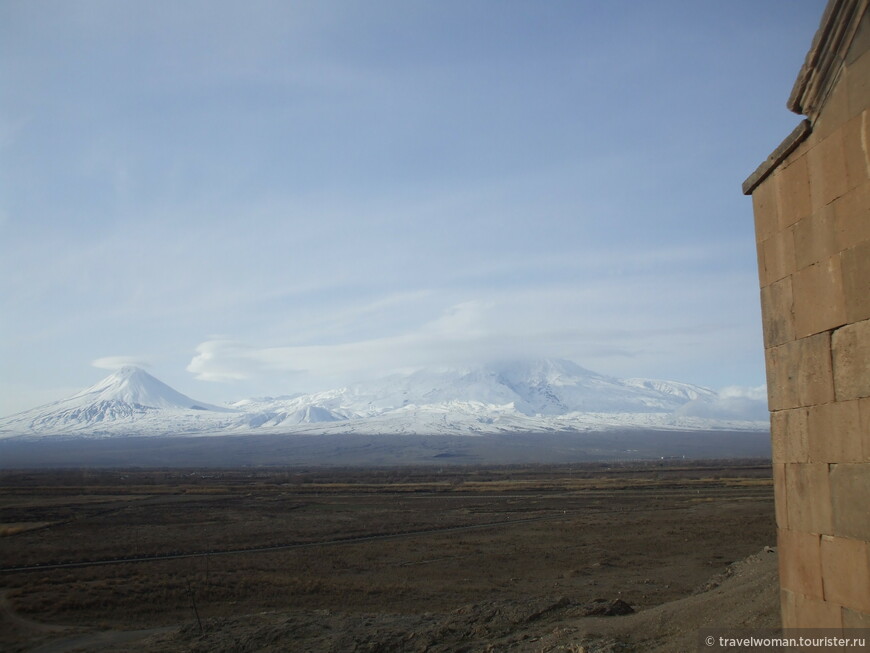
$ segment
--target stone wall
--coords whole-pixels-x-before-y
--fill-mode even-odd
[[[751,193],[755,217],[773,454],[783,627],[870,628],[870,16],[866,2],[831,0],[789,104],[809,117],[745,183],[744,192]]]

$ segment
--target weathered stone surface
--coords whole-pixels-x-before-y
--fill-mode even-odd
[[[870,319],[859,322],[842,327],[833,333],[832,342],[833,374],[837,400],[842,401],[870,396]]]
[[[827,403],[834,400],[833,380],[831,363],[830,336],[828,331],[775,347],[766,350],[766,366],[770,409],[774,411],[805,406]]]
[[[794,377],[797,373],[796,367],[790,354],[793,342],[765,349],[765,358],[766,382],[767,388],[769,409],[775,413],[798,407],[797,391]]]
[[[838,130],[823,139],[807,153],[811,189],[812,207],[814,212],[825,206],[844,194],[847,189],[847,178],[842,133]]]
[[[836,247],[838,251],[846,250],[865,242],[870,241],[870,180],[851,190],[833,205],[834,213]]]
[[[831,465],[829,477],[829,489],[832,506],[833,527],[831,533],[840,536],[870,541],[870,464],[837,464]],[[868,596],[870,596],[870,579],[867,580]]]
[[[866,241],[844,251],[840,256],[841,264],[842,286],[844,305],[844,316],[847,322],[855,322],[870,319],[870,241]]]
[[[810,533],[820,534],[832,532],[832,519],[831,498],[828,481],[828,465],[824,463],[790,463],[785,466],[785,478],[787,501],[787,518],[790,529]]]
[[[820,547],[825,600],[862,612],[870,612],[870,549],[867,542],[853,539],[831,536],[822,536]]]
[[[770,181],[778,167],[784,163],[789,163],[803,153],[804,145],[811,136],[812,130],[809,120],[804,119],[795,128],[768,157],[765,161],[761,163],[751,175],[743,182],[742,189],[745,195],[752,195],[754,201],[759,188]]]
[[[796,270],[793,231],[790,227],[788,230],[775,233],[761,243],[763,260],[765,266],[763,278],[763,285],[767,285],[788,276]]]
[[[770,176],[752,192],[753,211],[755,220],[756,237],[758,242],[762,242],[778,231],[779,227],[777,195],[777,180],[775,176]]]
[[[843,125],[843,137],[845,161],[847,174],[847,188],[850,190],[862,184],[870,178],[870,150],[868,144],[870,125],[870,110],[866,110],[854,117]]]
[[[860,422],[859,433],[862,441],[863,461],[870,462],[870,398],[865,398],[858,401],[859,407],[859,418]]]
[[[797,359],[797,385],[799,405],[807,406],[825,403],[834,400],[834,394],[831,358],[830,333],[822,333],[796,341]]]
[[[796,462],[809,462],[808,435],[808,417],[806,408],[796,408],[771,413],[771,435],[773,460],[777,462],[789,463]]]
[[[837,629],[842,628],[842,609],[839,605],[813,597],[804,596],[799,593],[782,588],[781,593],[782,619],[784,628],[814,628]]]
[[[821,575],[820,536],[793,530],[783,529],[778,529],[779,568],[781,587],[802,595],[816,598],[820,600],[824,599]]]
[[[794,320],[794,332],[796,337],[801,338],[840,326],[846,323],[841,265],[839,256],[835,256],[809,266],[793,274]]]
[[[808,409],[807,434],[809,461],[819,463],[855,463],[863,461],[863,453],[859,407],[858,400],[837,402],[815,406]]]
[[[870,614],[861,612],[848,608],[843,607],[842,612],[843,628],[846,629],[859,629],[858,628],[870,630]]]
[[[813,132],[821,141],[830,137],[849,119],[848,94],[848,86],[842,78],[834,85],[826,99],[823,110],[813,124]]]
[[[789,529],[787,507],[788,500],[785,479],[785,463],[774,462],[772,465],[774,487],[776,524],[778,528]]]
[[[787,423],[789,410],[775,411],[770,413],[771,437],[771,450],[772,460],[776,463],[792,462],[787,460],[786,451],[786,441],[788,437],[788,430]]]
[[[860,23],[857,28],[845,57],[845,61],[847,68],[851,68],[854,63],[864,54],[870,52],[870,13],[865,13],[861,18]]]
[[[795,339],[794,324],[792,281],[791,277],[786,277],[761,289],[761,304],[764,341],[765,347],[780,345]]]
[[[777,185],[778,199],[778,217],[779,231],[809,216],[812,211],[809,174],[806,155],[802,155],[787,165],[783,165],[777,172],[779,177]]]
[[[849,65],[846,78],[849,111],[851,115],[856,115],[860,112],[870,107],[870,52],[865,52]]]
[[[835,224],[836,226],[834,203],[801,220],[794,225],[795,260],[797,269],[800,270],[810,265],[827,259],[839,252],[837,242]]]

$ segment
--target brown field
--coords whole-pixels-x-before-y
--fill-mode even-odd
[[[576,621],[594,598],[622,599],[640,612],[688,596],[729,565],[775,543],[770,466],[758,461],[680,463],[589,464],[483,467],[332,469],[9,471],[0,473],[0,651],[131,650],[484,650],[488,641],[504,642],[503,650],[572,650],[568,648],[534,648],[522,634],[551,612]],[[632,650],[629,639],[615,650]],[[101,563],[57,568],[66,563]]]

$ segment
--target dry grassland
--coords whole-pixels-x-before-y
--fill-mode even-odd
[[[207,624],[271,610],[286,613],[439,615],[484,602],[583,601],[620,598],[639,610],[685,597],[726,566],[775,542],[770,465],[749,461],[739,463],[654,464],[354,469],[142,470],[3,472],[0,476],[0,586],[5,603],[0,619],[0,650],[23,651],[39,644],[80,633],[142,629],[194,623],[197,616]],[[54,568],[59,563],[104,563],[108,564]],[[243,551],[256,547],[285,547],[267,551]],[[195,555],[161,560],[159,555]]]

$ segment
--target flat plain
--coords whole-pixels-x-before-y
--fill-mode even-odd
[[[3,651],[360,650],[379,651],[574,650],[625,650],[669,650],[661,632],[596,628],[608,635],[591,635],[582,624],[635,617],[602,617],[596,607],[624,602],[642,614],[713,588],[739,561],[775,543],[770,463],[763,461],[673,461],[547,465],[198,469],[7,470],[0,473],[0,644]]]

